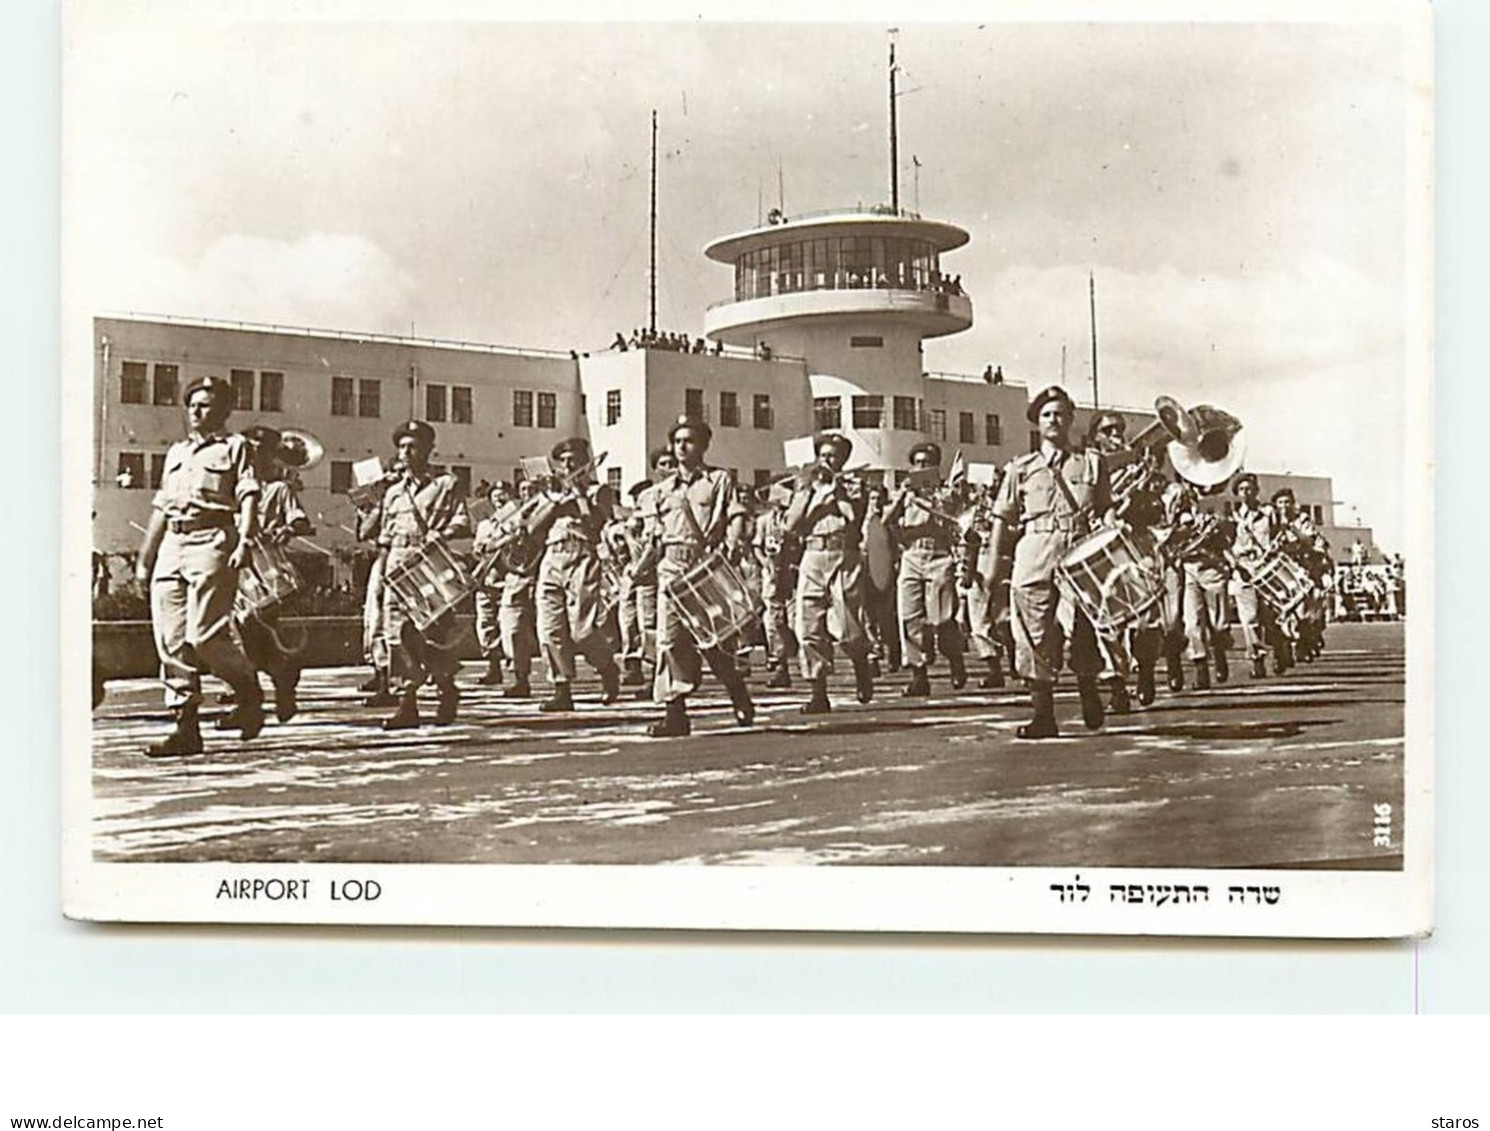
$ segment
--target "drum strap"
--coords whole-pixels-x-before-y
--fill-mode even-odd
[[[1047,468],[1054,479],[1071,510],[1071,516],[1073,520],[1082,518],[1081,508],[1063,475],[1061,467],[1047,464]],[[1067,455],[1067,459],[1074,458],[1074,455]]]

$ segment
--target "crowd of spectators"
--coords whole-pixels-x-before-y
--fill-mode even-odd
[[[687,334],[655,331],[648,328],[633,329],[629,339],[622,331],[617,331],[610,347],[614,351],[624,352],[631,349],[658,349],[684,353],[703,354],[710,352],[711,348],[703,337],[691,338]],[[716,356],[723,353],[723,342],[716,342],[711,349]]]

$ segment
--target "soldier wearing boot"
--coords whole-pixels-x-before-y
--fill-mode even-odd
[[[484,686],[500,686],[503,680],[502,665],[503,652],[500,625],[500,609],[506,569],[498,556],[481,577],[476,578],[477,588],[474,596],[475,616],[475,630],[478,646],[487,666],[479,682]],[[505,538],[504,521],[510,519],[517,506],[509,486],[505,482],[499,481],[491,486],[488,497],[493,512],[476,524],[473,551],[479,562],[489,560]]]
[[[1323,652],[1325,616],[1323,579],[1333,571],[1329,546],[1310,516],[1297,506],[1296,497],[1290,488],[1282,488],[1274,493],[1272,500],[1282,549],[1302,565],[1314,582],[1309,593],[1288,617],[1293,657],[1302,662],[1310,662]]]
[[[1005,651],[996,617],[999,607],[1007,607],[1007,596],[1001,601],[995,590],[994,581],[996,556],[992,536],[992,504],[998,492],[996,485],[969,487],[974,494],[972,518],[963,535],[958,568],[959,584],[965,592],[969,642],[974,656],[983,661],[986,670],[978,685],[983,690],[1002,689],[1005,685]]]
[[[411,419],[392,433],[404,472],[383,494],[379,543],[385,550],[388,574],[421,555],[428,544],[469,538],[472,530],[462,492],[453,475],[432,475],[428,464],[435,445],[435,430],[425,422]],[[439,697],[434,723],[445,726],[455,721],[460,698],[454,677],[460,668],[456,650],[457,629],[454,611],[448,611],[423,630],[418,629],[396,593],[385,585],[383,602],[384,634],[391,648],[390,685],[398,700],[398,710],[381,725],[389,731],[422,725],[416,693],[427,678],[437,687]]]
[[[1016,671],[1031,687],[1034,712],[1032,720],[1018,729],[1018,736],[1037,740],[1059,734],[1054,711],[1054,689],[1065,659],[1077,677],[1084,724],[1093,731],[1103,724],[1105,712],[1097,681],[1103,663],[1092,623],[1074,603],[1061,596],[1055,584],[1055,569],[1067,552],[1086,535],[1111,502],[1107,469],[1096,451],[1074,452],[1070,440],[1075,405],[1063,389],[1054,385],[1034,397],[1026,416],[1038,428],[1039,448],[1010,462],[994,507],[993,539],[998,549],[995,577],[1009,576],[1010,619],[1015,643]]]
[[[170,446],[137,565],[136,581],[149,592],[154,634],[168,706],[176,719],[171,734],[145,751],[149,757],[189,756],[203,752],[199,720],[202,671],[210,671],[232,686],[236,705],[229,718],[245,739],[255,738],[263,726],[262,694],[253,668],[234,641],[231,625],[238,572],[247,560],[249,544],[257,532],[257,507],[260,489],[245,438],[224,432],[232,404],[231,386],[209,376],[192,382],[185,391],[186,438]]]
[[[861,483],[841,474],[853,447],[851,440],[837,433],[820,433],[815,439],[816,464],[804,483],[795,491],[784,518],[785,533],[799,537],[803,548],[798,574],[796,602],[796,630],[801,650],[802,672],[811,685],[811,696],[802,709],[803,714],[821,714],[832,710],[826,689],[835,640],[853,663],[858,701],[868,704],[874,691],[866,634],[862,624],[864,568],[860,542],[868,500]]]
[[[362,611],[364,655],[373,670],[373,676],[358,688],[369,693],[362,705],[377,708],[397,705],[398,699],[390,688],[391,645],[384,635],[384,580],[387,552],[378,542],[382,524],[382,493],[403,474],[395,456],[380,482],[366,494],[353,497],[357,512],[355,533],[358,541],[373,543],[375,555],[369,569]]]
[[[258,541],[282,547],[294,537],[315,534],[314,528],[286,475],[286,460],[295,458],[293,454],[281,448],[281,433],[262,424],[245,429],[261,490],[258,512]],[[238,630],[246,655],[257,671],[270,675],[275,695],[275,714],[280,722],[288,722],[298,711],[297,694],[300,670],[296,653],[284,645],[279,633],[280,610],[277,605],[261,610],[239,621]]]
[[[654,534],[650,557],[655,560],[658,579],[657,666],[653,687],[653,700],[665,705],[665,716],[648,727],[651,737],[681,737],[691,732],[686,697],[698,688],[702,675],[702,660],[706,660],[729,694],[736,722],[745,727],[754,721],[754,705],[733,655],[720,647],[700,648],[682,617],[669,586],[703,558],[708,551],[721,546],[736,510],[730,473],[702,463],[713,434],[706,423],[679,418],[669,431],[669,443],[677,464],[676,471],[648,492],[647,528]]]
[[[530,522],[531,533],[545,545],[536,584],[537,628],[541,650],[554,683],[553,694],[539,708],[545,712],[573,711],[572,684],[576,675],[576,657],[582,653],[601,676],[604,703],[615,703],[619,699],[620,674],[615,661],[616,645],[607,608],[602,604],[602,567],[597,548],[602,529],[612,518],[615,500],[609,486],[593,482],[590,446],[583,438],[575,437],[559,442],[549,455],[556,472],[539,493],[537,509]]]
[[[938,482],[919,485],[914,480],[897,491],[883,519],[900,546],[897,591],[903,661],[913,674],[902,696],[923,698],[930,695],[926,653],[934,646],[948,659],[953,689],[962,689],[967,679],[963,658],[964,644],[958,617],[956,565],[953,550],[958,533],[955,524],[944,516],[948,491]],[[912,447],[908,457],[913,475],[938,476],[943,453],[936,443],[925,440]]]
[[[791,688],[790,662],[797,650],[797,642],[791,627],[789,611],[792,601],[799,546],[796,539],[786,534],[784,524],[785,509],[791,499],[791,490],[784,484],[774,484],[764,489],[763,508],[757,519],[752,547],[759,569],[763,627],[772,674],[766,686],[773,689]]]
[[[543,552],[543,546],[523,528],[523,513],[540,503],[533,480],[522,480],[516,488],[521,511],[513,521],[520,529],[499,560],[503,575],[498,614],[498,624],[502,650],[512,666],[513,680],[502,692],[505,699],[531,699],[531,672],[533,661],[539,652],[535,597],[537,568]]]
[[[1211,689],[1213,670],[1216,682],[1225,683],[1229,677],[1227,650],[1229,631],[1226,603],[1228,581],[1231,569],[1225,554],[1232,538],[1225,522],[1200,510],[1195,489],[1183,482],[1177,482],[1167,489],[1180,495],[1171,508],[1175,518],[1169,541],[1173,557],[1179,562],[1183,579],[1183,618],[1188,657],[1193,666],[1194,686],[1198,691]]]
[[[1271,552],[1275,536],[1273,511],[1259,502],[1259,482],[1253,473],[1242,473],[1233,481],[1232,490],[1238,499],[1231,516],[1234,527],[1231,553],[1238,566],[1231,579],[1231,593],[1248,652],[1251,678],[1265,678],[1269,638],[1276,631],[1270,611],[1262,602],[1250,574]]]

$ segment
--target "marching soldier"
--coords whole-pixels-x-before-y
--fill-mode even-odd
[[[991,509],[998,488],[970,485],[972,518],[963,534],[958,567],[959,584],[964,592],[970,648],[976,658],[984,662],[986,671],[978,685],[983,690],[1002,689],[1005,685],[1005,664],[1004,641],[996,618],[999,607],[1007,604],[1007,596],[1000,600],[994,586],[995,564]]]
[[[281,433],[267,426],[255,425],[245,430],[244,436],[249,442],[261,491],[258,509],[258,538],[261,543],[283,546],[293,537],[310,535],[316,532],[285,473],[286,452],[281,446]],[[288,722],[298,711],[296,694],[300,675],[300,667],[294,652],[284,646],[278,633],[279,607],[272,606],[240,621],[238,627],[245,654],[256,670],[269,674],[275,693],[275,713],[280,722]]]
[[[502,692],[505,699],[526,699],[531,697],[531,671],[534,658],[539,654],[536,613],[536,573],[544,548],[526,529],[521,529],[499,559],[503,574],[498,621],[502,649],[512,666],[513,682]],[[521,508],[535,507],[535,483],[524,478],[517,486],[517,498]],[[513,521],[522,526],[521,513]]]
[[[475,630],[478,646],[488,666],[479,682],[486,686],[500,686],[503,678],[501,664],[503,654],[500,623],[500,610],[506,572],[502,559],[498,556],[485,572],[485,576],[476,578],[477,586],[474,598],[475,610]],[[490,488],[487,496],[493,512],[477,523],[472,549],[479,561],[485,561],[498,547],[503,534],[503,520],[509,518],[514,508],[510,487],[499,479]]]
[[[375,497],[356,503],[355,535],[358,541],[371,543],[374,548],[374,556],[369,569],[363,605],[363,653],[373,670],[371,678],[358,689],[370,693],[362,704],[369,707],[397,706],[399,698],[392,691],[390,675],[391,663],[391,645],[384,635],[384,579],[387,551],[378,543],[382,516],[381,493]],[[377,486],[383,492],[403,474],[396,455]]]
[[[654,539],[650,554],[642,555],[655,561],[658,580],[657,665],[653,688],[653,700],[665,704],[665,717],[648,727],[651,737],[680,737],[691,732],[685,697],[697,689],[702,676],[700,653],[729,693],[736,722],[747,727],[754,719],[754,705],[734,658],[717,646],[700,650],[679,611],[669,585],[702,559],[708,551],[721,546],[735,511],[730,473],[702,464],[712,436],[708,424],[680,417],[669,431],[669,443],[678,468],[647,492],[647,526]]]
[[[1181,480],[1167,488],[1173,494],[1171,512],[1175,518],[1169,544],[1174,547],[1183,577],[1183,619],[1189,659],[1193,664],[1196,690],[1210,690],[1213,663],[1216,682],[1225,683],[1229,678],[1227,647],[1230,633],[1227,614],[1226,599],[1230,568],[1225,552],[1232,540],[1223,521],[1200,510],[1194,488]]]
[[[852,441],[838,433],[820,433],[814,440],[817,462],[808,481],[797,489],[784,517],[786,533],[801,537],[803,548],[798,575],[796,618],[803,674],[812,686],[811,697],[801,710],[805,714],[826,713],[832,709],[826,692],[835,639],[854,665],[857,700],[868,704],[874,691],[863,625],[863,567],[859,541],[868,502],[861,485],[841,475],[852,449]]]
[[[1328,544],[1309,515],[1298,508],[1293,490],[1285,487],[1275,492],[1272,501],[1282,546],[1310,575],[1314,583],[1310,593],[1291,617],[1294,641],[1293,651],[1296,658],[1305,662],[1311,661],[1323,651],[1325,614],[1323,596],[1323,579],[1333,571]]]
[[[1022,738],[1048,738],[1059,733],[1054,711],[1054,689],[1069,642],[1069,665],[1077,677],[1084,724],[1093,731],[1103,724],[1105,713],[1097,682],[1103,663],[1092,623],[1074,603],[1061,596],[1055,584],[1055,569],[1067,552],[1086,535],[1110,504],[1109,475],[1096,451],[1074,452],[1070,440],[1075,405],[1063,389],[1054,385],[1034,397],[1026,416],[1038,428],[1039,448],[1010,462],[994,507],[995,581],[1010,577],[1010,616],[1016,650],[1016,670],[1030,685],[1035,715],[1016,732]]]
[[[227,719],[247,740],[257,736],[263,725],[262,693],[252,667],[234,640],[231,627],[238,572],[247,560],[249,544],[256,534],[260,488],[245,438],[224,431],[232,404],[232,388],[216,377],[204,377],[187,386],[185,400],[186,438],[170,446],[136,569],[136,581],[149,592],[153,628],[167,703],[175,718],[171,734],[145,751],[148,757],[186,756],[203,753],[199,716],[202,671],[207,670],[229,683],[235,695],[235,708]]]
[[[1250,660],[1251,678],[1265,678],[1269,636],[1274,630],[1270,612],[1259,599],[1258,591],[1251,580],[1252,571],[1271,553],[1275,536],[1273,511],[1259,502],[1259,484],[1256,475],[1249,472],[1238,475],[1231,486],[1239,500],[1231,513],[1235,531],[1230,551],[1238,566],[1232,577],[1231,592]]]
[[[912,677],[902,694],[907,697],[930,696],[926,654],[933,644],[948,659],[953,689],[962,689],[967,679],[963,656],[964,643],[957,619],[957,578],[953,549],[957,536],[956,525],[933,505],[946,495],[937,488],[907,485],[897,491],[886,513],[884,523],[895,535],[900,546],[897,596],[904,663],[911,669]],[[908,456],[913,473],[939,472],[943,452],[935,442],[924,441],[913,446]]]
[[[800,551],[798,540],[786,532],[784,522],[785,510],[792,493],[782,484],[773,484],[765,493],[762,510],[757,519],[752,547],[759,569],[763,627],[772,675],[766,686],[773,689],[785,689],[791,687],[790,660],[797,652],[797,641],[790,624],[789,610],[792,602],[796,564]]]
[[[601,530],[611,518],[615,504],[609,487],[592,481],[590,443],[578,436],[558,442],[549,455],[558,472],[545,488],[530,530],[545,546],[538,570],[536,593],[537,625],[540,647],[554,685],[552,695],[539,709],[551,712],[574,710],[571,686],[576,674],[576,656],[582,653],[602,677],[604,703],[614,703],[619,697],[619,675],[608,607],[603,603],[601,562],[597,550]]]
[[[656,649],[658,583],[655,559],[652,555],[644,567],[627,570],[621,605],[623,656],[626,670],[622,682],[636,687],[635,698],[642,699],[651,698],[651,687],[643,671],[644,662],[649,655],[655,660]],[[628,534],[638,553],[633,556],[633,567],[646,555],[654,535],[648,526],[648,513],[655,515],[655,507],[648,502],[653,487],[674,473],[678,464],[669,446],[653,450],[648,459],[652,477],[631,488],[634,512],[629,521]],[[628,624],[632,635],[628,644],[626,634]]]
[[[387,489],[381,500],[378,541],[385,551],[386,575],[423,555],[426,545],[471,537],[469,516],[457,481],[451,474],[432,475],[428,463],[436,442],[433,427],[422,421],[410,420],[392,434],[403,472]],[[456,653],[456,623],[454,610],[447,611],[422,631],[417,628],[401,598],[386,583],[383,592],[383,634],[390,647],[390,686],[398,698],[398,711],[381,724],[386,731],[421,725],[416,693],[428,677],[439,692],[435,725],[448,725],[455,720],[460,698],[454,678],[460,666]]]

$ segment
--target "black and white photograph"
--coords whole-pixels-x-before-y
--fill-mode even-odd
[[[990,11],[973,21],[735,22],[319,19],[247,5],[189,16],[76,0],[64,6],[62,107],[63,709],[63,911],[96,920],[1340,937],[1418,936],[1433,929],[1432,72],[1428,7],[1406,3],[1125,7],[1120,14]]]

